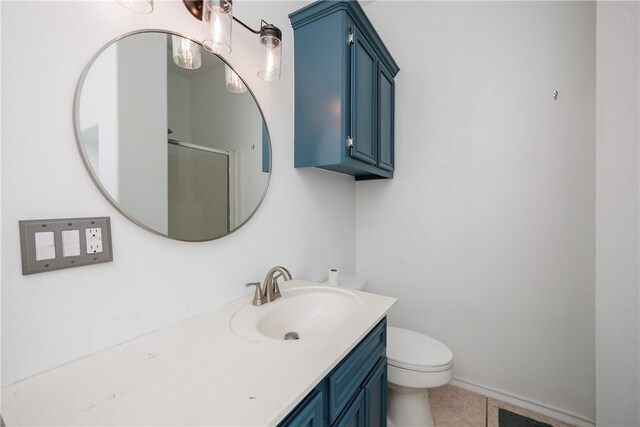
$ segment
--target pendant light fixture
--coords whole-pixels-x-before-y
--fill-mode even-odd
[[[154,6],[154,0],[116,0],[119,4],[123,6],[132,11],[139,13],[152,13]]]
[[[231,33],[233,14],[232,0],[203,0],[202,23],[204,35],[203,46],[214,53],[222,55],[227,54],[231,52]]]
[[[260,30],[254,30],[232,14],[232,0],[183,0],[184,5],[195,18],[202,20],[205,33],[203,44],[207,49],[219,54],[225,54],[231,52],[231,24],[234,20],[251,32],[258,35],[262,53],[262,61],[258,75],[261,79],[268,81],[275,81],[280,79],[282,40],[282,32],[277,27],[262,20]]]
[[[260,39],[262,55],[262,65],[261,69],[258,73],[259,77],[266,81],[275,81],[280,79],[281,57],[281,52],[282,48],[281,44],[282,38],[282,33],[277,27],[265,23],[260,30]]]
[[[233,93],[243,93],[247,91],[247,89],[243,82],[234,70],[225,63],[225,72],[226,86],[227,90]]]
[[[177,35],[171,35],[172,45],[173,61],[179,66],[186,69],[198,69],[201,65],[202,61],[201,50],[201,46],[193,41]]]

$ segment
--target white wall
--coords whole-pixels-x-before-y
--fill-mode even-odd
[[[596,172],[596,347],[597,425],[602,426],[640,426],[640,294],[639,207],[640,185],[639,166],[640,114],[640,2],[597,2],[597,99]]]
[[[595,2],[398,2],[374,2],[365,9],[400,66],[396,90],[396,174],[392,181],[370,181],[357,183],[356,272],[369,277],[372,290],[400,298],[389,323],[418,330],[443,341],[454,351],[456,378],[590,420],[595,420],[594,292]],[[553,100],[552,91],[559,90],[558,101]]]
[[[271,84],[258,79],[257,37],[238,26],[234,26],[234,50],[227,58],[249,82],[264,110],[273,143],[273,172],[268,194],[260,210],[248,224],[228,237],[205,243],[184,243],[150,234],[124,218],[100,195],[80,160],[72,127],[73,92],[85,64],[100,47],[121,33],[143,28],[165,28],[199,38],[200,24],[189,15],[180,1],[158,1],[154,13],[146,16],[130,12],[115,2],[31,2],[28,8],[14,2],[2,2],[2,320],[2,384],[6,384],[224,304],[230,300],[248,293],[243,284],[262,279],[270,267],[280,264],[289,267],[295,277],[321,280],[330,265],[341,264],[352,271],[355,266],[355,186],[351,178],[316,170],[293,169],[293,113],[292,36],[287,14],[303,3],[277,2],[237,2],[234,6],[239,17],[256,25],[262,17],[283,29],[284,42],[282,79]],[[114,262],[22,277],[21,273],[18,219],[95,216],[109,215],[112,220]],[[52,48],[34,49],[44,44]]]

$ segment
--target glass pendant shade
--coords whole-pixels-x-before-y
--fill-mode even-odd
[[[186,69],[196,69],[200,67],[202,62],[201,47],[196,43],[188,39],[176,35],[172,35],[172,53],[174,62],[179,66]]]
[[[154,6],[154,0],[116,0],[116,2],[130,10],[139,13],[152,13]]]
[[[204,37],[203,45],[209,50],[218,54],[227,54],[231,52],[232,5],[232,0],[203,0],[203,13],[202,18]]]
[[[280,79],[281,61],[281,53],[282,47],[281,38],[282,38],[280,30],[270,25],[265,25],[260,32],[260,39],[262,55],[262,62],[261,69],[258,73],[258,76],[265,81],[276,81]]]
[[[243,82],[239,77],[235,71],[225,64],[225,70],[226,86],[227,90],[233,93],[243,93],[247,91],[247,89]]]

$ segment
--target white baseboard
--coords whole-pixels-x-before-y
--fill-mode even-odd
[[[468,381],[456,378],[452,380],[450,384],[467,390],[473,392],[505,402],[561,421],[581,427],[595,427],[595,421],[566,411],[536,402],[504,392],[485,387]]]

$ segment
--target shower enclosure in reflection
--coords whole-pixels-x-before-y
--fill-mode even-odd
[[[203,233],[207,235],[225,235],[235,226],[233,219],[235,202],[233,198],[235,181],[233,163],[234,157],[232,152],[184,143],[169,138],[168,155],[168,229],[169,235],[178,236],[186,240],[197,240]]]

